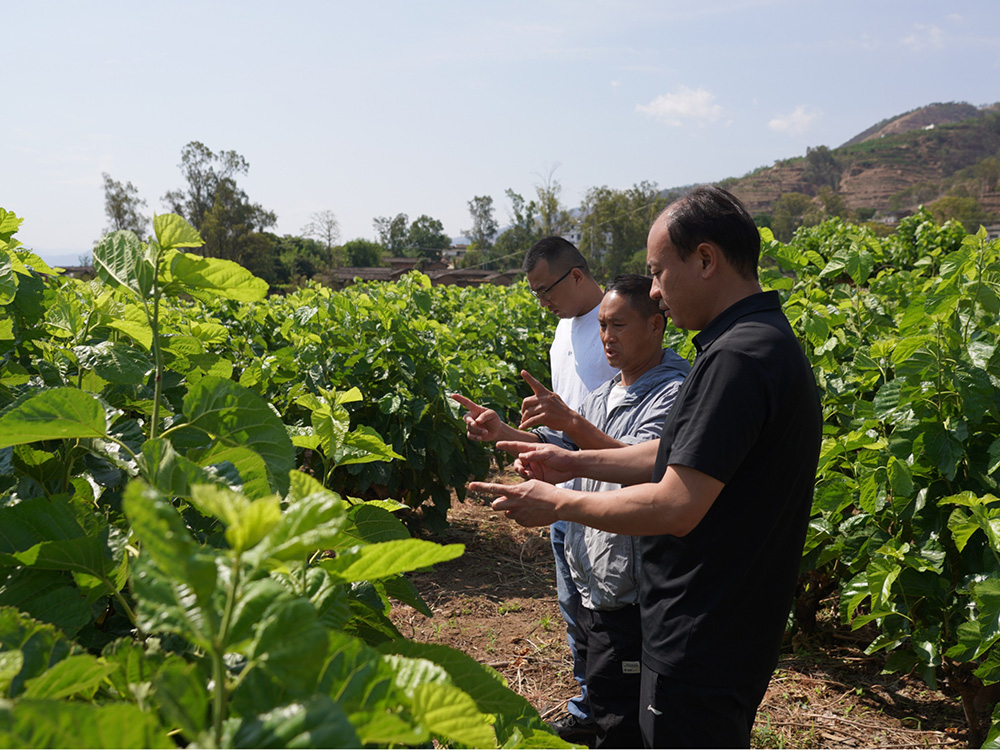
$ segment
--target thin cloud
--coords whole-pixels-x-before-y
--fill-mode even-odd
[[[811,111],[802,104],[792,112],[775,116],[768,124],[768,128],[776,132],[794,136],[803,135],[819,117],[819,113]]]
[[[714,122],[719,119],[723,111],[722,107],[714,102],[715,96],[704,89],[693,90],[685,86],[681,86],[672,93],[661,95],[647,105],[636,105],[636,111],[648,115],[665,124],[672,126],[680,126],[686,121]]]
[[[945,32],[939,27],[933,25],[921,24],[915,24],[913,33],[901,40],[901,44],[909,48],[914,52],[935,51],[944,49],[945,45]]]

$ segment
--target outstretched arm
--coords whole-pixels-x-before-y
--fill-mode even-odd
[[[626,444],[607,435],[577,412],[569,408],[558,394],[548,389],[539,381],[523,369],[520,374],[532,389],[533,395],[523,400],[520,429],[527,430],[541,426],[562,432],[581,449],[595,449],[620,447]]]
[[[497,497],[492,504],[493,510],[502,511],[523,526],[549,525],[556,520],[566,520],[614,533],[636,536],[667,534],[683,537],[697,526],[715,501],[724,486],[721,481],[690,467],[671,464],[660,482],[641,484],[605,492],[575,492],[532,479],[516,486],[472,482],[468,489]]]
[[[486,408],[459,394],[454,394],[450,397],[469,410],[463,417],[467,427],[467,437],[471,440],[479,442],[516,441],[531,443],[538,442],[539,438],[532,433],[516,429],[505,423],[494,410]]]
[[[570,451],[545,443],[510,442],[502,441],[498,443],[498,448],[517,455],[524,476],[552,483],[560,483],[576,477],[583,477],[625,485],[632,485],[648,482],[653,474],[659,443],[658,439],[637,444],[609,449]]]

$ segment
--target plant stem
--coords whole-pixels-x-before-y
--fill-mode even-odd
[[[213,673],[215,681],[213,701],[213,725],[216,747],[221,747],[227,695],[226,686],[226,672],[223,658],[228,641],[228,632],[230,628],[239,584],[241,557],[238,553],[233,561],[232,576],[220,629],[212,650]]]
[[[153,350],[155,363],[154,384],[154,396],[152,420],[150,438],[155,440],[159,427],[159,419],[160,401],[162,393],[162,382],[164,365],[159,333],[159,305],[161,292],[158,283],[154,281],[153,311],[151,321]],[[155,273],[158,278],[158,260]]]

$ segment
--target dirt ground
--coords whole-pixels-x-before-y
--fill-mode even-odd
[[[417,641],[445,644],[461,650],[502,673],[511,688],[529,700],[546,720],[558,716],[576,692],[563,625],[557,607],[553,564],[547,529],[523,529],[502,515],[495,514],[480,500],[470,498],[466,503],[453,502],[446,532],[424,536],[437,542],[466,544],[464,556],[411,577],[435,616],[427,618],[406,605],[395,605],[391,617],[403,634]],[[959,702],[927,687],[919,678],[881,673],[882,658],[864,655],[853,633],[833,623],[811,643],[788,645],[757,715],[752,741],[755,748],[945,748],[966,746],[964,719]]]

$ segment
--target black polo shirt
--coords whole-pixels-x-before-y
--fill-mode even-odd
[[[722,313],[694,338],[698,356],[664,424],[653,480],[660,481],[669,465],[690,466],[725,483],[725,487],[698,526],[683,538],[667,535],[640,537],[642,568],[640,597],[645,666],[685,683],[719,687],[736,687],[764,685],[775,666],[797,577],[810,511],[821,437],[821,410],[813,372],[781,309],[777,292],[765,292],[743,299]]]

